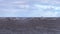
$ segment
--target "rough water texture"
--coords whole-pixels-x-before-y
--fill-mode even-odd
[[[0,34],[60,34],[60,18],[41,18],[43,17],[39,18],[40,17],[34,18],[29,17],[31,18],[25,18],[23,17],[24,18],[19,17],[21,18],[17,17],[18,18],[13,17],[9,18],[10,17],[5,18],[1,18],[0,16]]]

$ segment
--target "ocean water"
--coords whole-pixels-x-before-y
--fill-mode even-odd
[[[53,20],[53,18],[50,18],[50,21],[49,18],[43,18],[43,21],[42,18],[19,18],[19,20],[14,19],[16,20],[12,19],[14,18],[1,18],[0,21],[0,34],[60,34],[60,19],[59,21],[60,18],[54,18],[57,20]],[[23,21],[23,19],[24,19],[24,20]]]

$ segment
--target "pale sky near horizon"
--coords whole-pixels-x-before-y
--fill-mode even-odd
[[[0,0],[0,17],[60,17],[60,0]]]

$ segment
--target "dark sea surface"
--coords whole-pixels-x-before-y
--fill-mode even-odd
[[[60,18],[42,18],[44,19],[40,18],[17,18],[19,19],[15,18],[1,18],[0,21],[0,34],[60,34]]]

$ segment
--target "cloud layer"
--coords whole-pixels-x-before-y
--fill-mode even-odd
[[[60,12],[60,8],[59,4],[60,4],[59,0],[51,0],[53,1],[49,0],[0,0],[0,17],[60,17],[59,13],[60,14],[59,10]]]

